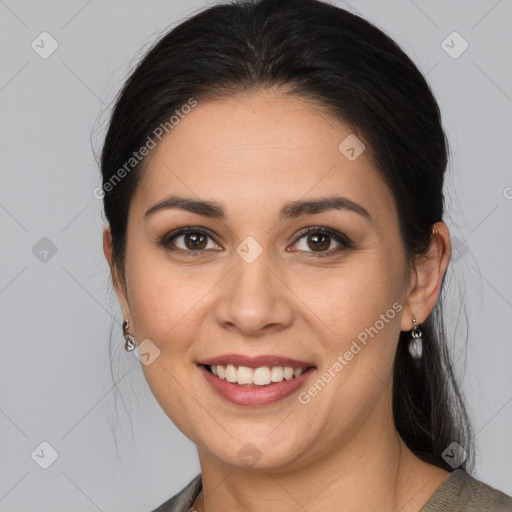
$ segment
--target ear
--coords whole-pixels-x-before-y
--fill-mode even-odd
[[[125,287],[123,281],[119,275],[117,270],[113,264],[113,253],[112,236],[110,228],[108,224],[103,231],[103,247],[104,253],[110,268],[113,285],[121,307],[124,319],[129,320],[132,318]]]
[[[433,224],[430,249],[426,257],[421,257],[417,259],[411,272],[411,283],[410,290],[407,296],[401,323],[401,331],[413,330],[412,315],[416,318],[417,325],[423,323],[434,308],[441,290],[442,281],[451,257],[451,245],[448,227],[442,221]]]

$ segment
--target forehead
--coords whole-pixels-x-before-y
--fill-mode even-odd
[[[267,209],[274,202],[277,209],[284,202],[306,197],[340,194],[362,204],[377,217],[386,210],[395,215],[392,197],[364,150],[355,160],[347,157],[345,140],[351,145],[358,140],[347,125],[328,113],[327,109],[298,97],[274,92],[260,92],[214,101],[200,102],[182,118],[147,157],[133,205],[134,209],[147,208],[170,193],[215,200],[226,205],[228,217],[231,204],[236,209],[235,203],[257,211],[258,207]]]

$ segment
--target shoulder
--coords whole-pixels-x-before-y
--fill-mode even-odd
[[[179,492],[167,501],[151,512],[187,512],[201,490],[202,484],[201,479],[201,475],[199,474]]]
[[[420,512],[512,512],[512,498],[500,491],[482,482],[471,476],[462,469],[459,469],[452,472],[451,474],[436,491]]]

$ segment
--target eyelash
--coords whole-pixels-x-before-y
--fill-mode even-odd
[[[341,245],[340,247],[326,251],[314,252],[316,251],[298,251],[301,252],[310,252],[315,257],[326,257],[340,252],[345,249],[352,249],[353,245],[350,239],[341,233],[331,228],[319,226],[305,228],[299,232],[294,244],[307,235],[312,233],[328,235]],[[190,233],[199,234],[212,238],[215,241],[208,232],[201,228],[197,228],[192,226],[188,226],[176,230],[165,235],[158,244],[166,249],[183,255],[189,257],[197,257],[203,255],[205,249],[195,251],[172,248],[169,246],[172,240],[181,235]]]

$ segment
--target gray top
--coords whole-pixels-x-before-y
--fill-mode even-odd
[[[445,480],[419,512],[512,512],[512,497],[505,494],[472,477],[462,469],[457,469]],[[199,474],[182,490],[152,512],[187,512],[192,505],[202,488],[201,475]]]

